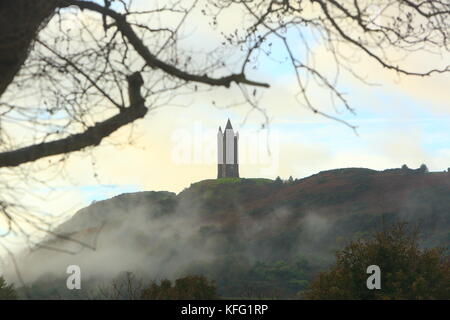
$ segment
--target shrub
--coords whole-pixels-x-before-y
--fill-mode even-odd
[[[1,275],[0,278],[0,300],[16,300],[17,298],[17,294],[14,288],[14,285],[12,284],[8,285],[5,280]]]
[[[174,284],[168,279],[163,280],[158,284],[154,282],[150,284],[150,286],[142,291],[142,299],[149,300],[189,300],[193,299],[204,300],[217,299],[218,297],[216,292],[217,290],[216,286],[205,277],[203,276],[189,276],[175,280]]]
[[[359,240],[351,243],[336,255],[336,264],[327,272],[321,273],[312,283],[303,297],[310,299],[450,299],[450,260],[444,248],[419,249],[417,232],[408,231],[405,224],[400,223],[388,230],[375,233],[372,237],[366,240]],[[378,265],[381,270],[381,289],[369,290],[366,285],[366,280],[370,275],[365,272],[369,265]]]
[[[419,169],[419,172],[423,173],[427,173],[429,172],[428,167],[424,164],[423,164],[419,167],[418,171]]]

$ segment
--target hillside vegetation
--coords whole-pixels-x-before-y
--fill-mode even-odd
[[[203,274],[217,284],[219,296],[227,297],[295,297],[307,287],[313,277],[332,264],[335,252],[353,240],[366,237],[369,233],[401,220],[421,227],[421,246],[426,247],[450,244],[450,172],[430,173],[419,170],[395,169],[381,171],[359,168],[348,168],[321,172],[308,178],[286,182],[263,179],[214,179],[197,182],[177,195],[169,192],[142,192],[122,195],[103,201],[99,201],[80,211],[71,219],[56,229],[58,233],[94,247],[95,251],[76,242],[50,237],[44,244],[57,250],[37,250],[26,258],[24,265],[33,265],[24,274],[25,279],[34,283],[33,291],[39,298],[68,294],[63,280],[59,282],[53,279],[66,278],[65,269],[68,264],[81,265],[84,279],[88,279],[87,291],[125,271],[132,271],[146,280],[171,279],[192,274]],[[45,283],[51,283],[55,290],[49,293]],[[75,254],[62,254],[60,250],[68,250]]]

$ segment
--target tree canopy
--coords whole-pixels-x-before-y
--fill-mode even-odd
[[[150,284],[147,288],[142,291],[141,298],[145,300],[187,300],[194,299],[203,300],[216,299],[218,298],[216,285],[206,278],[206,277],[198,275],[194,275],[176,279],[173,284],[170,280],[165,279],[158,284],[154,282]]]
[[[15,300],[17,299],[17,295],[13,284],[7,284],[6,281],[3,276],[0,276],[0,300]]]
[[[407,229],[407,225],[400,223],[389,229],[375,233],[371,238],[352,242],[336,254],[336,262],[329,271],[320,274],[313,282],[305,295],[306,299],[348,299],[357,300],[378,299],[382,300],[391,299],[450,299],[450,259],[445,248],[422,249],[419,245],[417,233]],[[370,265],[378,265],[381,271],[381,289],[375,289],[369,290],[366,285],[366,280],[370,275],[365,272]]]

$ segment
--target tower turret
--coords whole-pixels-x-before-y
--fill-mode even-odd
[[[224,143],[223,145],[224,139],[224,135],[220,126],[219,125],[219,130],[217,136],[218,154],[218,164],[219,166],[223,164],[224,164]]]

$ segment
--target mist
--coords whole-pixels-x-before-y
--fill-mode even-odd
[[[66,292],[67,266],[76,265],[81,269],[82,287],[91,289],[110,282],[125,272],[131,272],[146,282],[167,279],[173,280],[186,275],[201,274],[217,282],[219,286],[236,287],[255,275],[254,265],[280,262],[294,265],[301,261],[306,261],[307,278],[322,271],[334,262],[335,253],[351,241],[366,236],[371,232],[397,220],[416,222],[440,216],[437,221],[446,222],[445,208],[440,208],[435,204],[444,204],[437,195],[429,193],[438,200],[427,205],[431,210],[423,210],[422,205],[415,198],[398,200],[400,211],[380,214],[361,214],[360,210],[368,210],[365,206],[356,211],[347,205],[333,210],[326,206],[326,201],[337,200],[320,197],[318,204],[299,202],[300,206],[285,201],[273,200],[270,205],[263,205],[257,209],[252,209],[252,203],[260,204],[259,191],[263,195],[276,191],[285,194],[290,185],[276,186],[270,181],[265,187],[270,191],[247,185],[244,178],[242,188],[248,190],[248,194],[240,194],[232,184],[225,186],[203,185],[189,188],[177,195],[170,192],[142,192],[125,194],[92,204],[58,227],[54,231],[57,237],[51,235],[38,246],[28,252],[22,252],[17,258],[20,275],[27,287],[37,283],[49,283]],[[6,278],[18,287],[23,286],[12,263],[4,272]],[[428,239],[433,235],[436,227],[430,221],[427,225]],[[360,187],[357,192],[365,192]],[[352,200],[358,195],[352,194]]]

